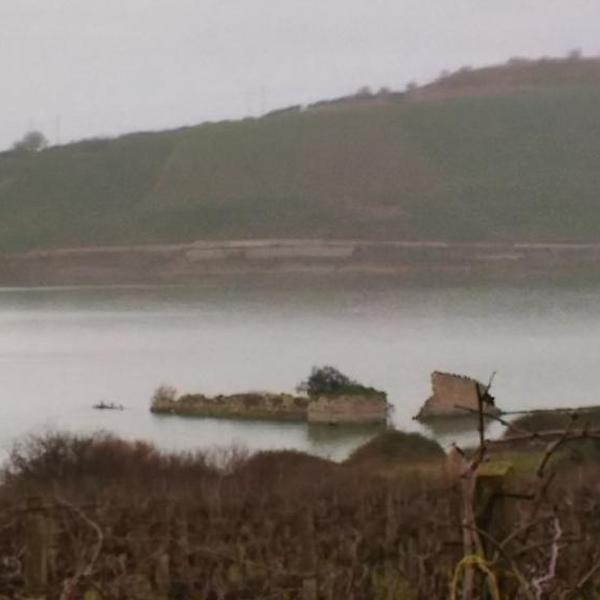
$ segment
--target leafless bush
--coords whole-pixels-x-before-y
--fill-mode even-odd
[[[12,491],[44,489],[50,487],[75,488],[82,492],[94,492],[100,487],[119,486],[127,493],[137,487],[143,491],[153,487],[167,486],[171,483],[180,480],[185,481],[215,477],[217,470],[209,461],[205,453],[163,453],[151,444],[142,441],[128,442],[106,433],[84,436],[61,433],[48,433],[44,435],[29,437],[15,445],[10,453],[8,462],[2,472],[3,489]]]
[[[594,462],[565,468],[565,462],[548,459],[584,434],[571,426],[557,438],[537,433],[549,446],[538,455],[537,474],[512,477],[500,487],[485,488],[484,465],[510,440],[488,441],[482,435],[482,446],[461,457],[458,473],[439,469],[439,456],[422,477],[411,479],[375,475],[377,465],[372,446],[368,465],[350,462],[342,465],[294,451],[261,452],[253,455],[235,450],[216,455],[165,454],[146,444],[124,442],[108,435],[87,437],[52,435],[32,439],[16,448],[6,468],[0,492],[0,590],[12,598],[24,594],[24,551],[28,544],[26,499],[43,497],[43,515],[55,532],[47,599],[78,598],[93,588],[105,600],[170,598],[305,599],[314,587],[322,599],[438,599],[484,600],[497,589],[501,599],[593,598],[600,581],[600,506],[596,500],[600,489],[600,468]]]
[[[0,588],[15,594],[22,592],[23,576],[10,578],[2,562],[21,561],[26,536],[22,524],[22,505],[30,495],[43,496],[57,526],[58,559],[48,595],[49,599],[60,598],[66,588],[71,597],[81,597],[86,589],[96,588],[104,599],[152,598],[165,578],[170,598],[300,598],[306,582],[314,579],[319,590],[329,590],[329,598],[371,598],[374,589],[385,590],[388,583],[382,570],[386,554],[393,557],[394,582],[408,587],[410,571],[426,589],[439,594],[446,584],[446,573],[434,574],[419,568],[415,547],[424,553],[439,552],[452,527],[458,533],[458,523],[448,520],[450,501],[434,493],[405,491],[360,469],[346,467],[298,452],[262,452],[254,455],[232,452],[219,470],[210,456],[166,455],[145,444],[129,443],[104,435],[85,437],[55,434],[33,439],[15,449],[5,471],[0,498],[7,506],[0,519]],[[430,538],[419,533],[418,519],[423,519],[423,531],[438,532]]]

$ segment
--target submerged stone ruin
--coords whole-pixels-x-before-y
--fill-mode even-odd
[[[277,394],[257,392],[209,397],[199,394],[187,394],[179,397],[155,398],[150,408],[153,413],[204,417],[293,421],[304,421],[309,423],[336,424],[378,424],[387,422],[389,408],[386,393],[373,390],[361,393],[321,395],[315,398],[285,394]]]
[[[152,413],[205,417],[244,419],[261,419],[287,421],[303,421],[316,424],[386,424],[391,406],[388,403],[386,393],[371,387],[367,387],[348,377],[332,366],[313,367],[308,378],[299,384],[296,390],[303,395],[277,394],[265,392],[252,392],[229,395],[220,395],[211,397],[200,394],[186,394],[178,397],[175,389],[169,386],[162,385],[156,390],[151,403]]]
[[[161,398],[152,399],[151,412],[159,414],[173,414],[185,416],[194,416],[224,418],[267,419],[291,421],[305,419],[307,410],[308,399],[287,394],[278,394],[255,392],[228,395],[206,396],[202,394],[185,394],[179,397]]]
[[[434,371],[431,376],[432,394],[425,402],[415,417],[416,420],[422,421],[442,417],[465,417],[470,412],[457,407],[463,407],[472,411],[478,411],[478,390],[482,397],[484,414],[497,415],[501,412],[495,405],[494,398],[489,392],[488,386],[470,377],[456,374]]]

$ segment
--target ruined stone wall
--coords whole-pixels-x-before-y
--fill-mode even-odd
[[[156,413],[206,417],[286,420],[305,420],[307,407],[308,399],[287,394],[251,393],[224,395],[209,397],[199,394],[189,394],[172,401],[167,400],[153,403],[151,410]]]
[[[458,376],[453,374],[434,372],[431,378],[434,403],[435,405],[445,409],[453,409],[457,405],[468,407],[477,410],[478,406],[478,400],[475,386],[476,381],[468,377]]]
[[[172,400],[167,399],[155,400],[151,407],[152,412],[159,414],[173,414],[185,416],[224,418],[284,420],[299,420],[311,423],[354,423],[359,424],[386,423],[388,414],[388,406],[385,394],[324,396],[312,401],[305,397],[299,397],[286,394],[254,393],[245,393],[210,397],[199,394],[188,394]]]
[[[345,424],[363,424],[386,423],[388,415],[388,404],[385,394],[375,395],[367,395],[369,396],[354,395],[322,396],[309,404],[307,417],[309,423]]]
[[[435,372],[431,374],[432,396],[428,398],[416,417],[418,419],[433,417],[456,416],[466,416],[466,412],[455,407],[460,406],[476,411],[478,410],[478,398],[476,388],[477,384],[481,392],[485,393],[485,386],[472,378],[450,373]],[[485,411],[491,413],[499,412],[494,405],[492,397],[489,398],[484,407]]]

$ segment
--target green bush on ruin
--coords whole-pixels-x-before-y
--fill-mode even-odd
[[[305,393],[311,398],[315,398],[325,395],[329,396],[344,395],[385,395],[384,393],[372,387],[366,386],[350,378],[334,367],[330,366],[323,366],[321,367],[313,367],[308,378],[300,383],[296,388],[298,392]]]

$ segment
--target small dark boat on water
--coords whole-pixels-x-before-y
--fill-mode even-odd
[[[106,403],[102,401],[92,406],[94,407],[91,407],[97,410],[124,410],[124,409],[123,405],[112,403]]]

